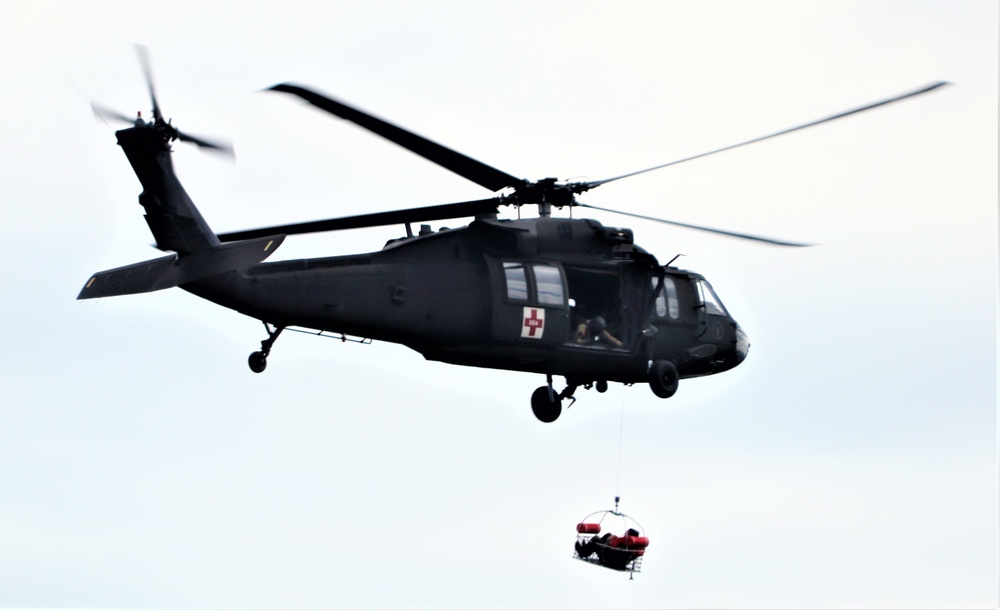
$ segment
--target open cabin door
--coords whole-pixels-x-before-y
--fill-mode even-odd
[[[649,272],[642,272],[631,265],[617,262],[611,264],[564,266],[570,302],[570,320],[573,330],[567,343],[591,348],[618,349],[634,352],[638,347],[642,325],[648,306],[644,301]],[[598,318],[603,321],[604,331],[592,336],[584,335],[584,329],[593,329],[593,321]]]

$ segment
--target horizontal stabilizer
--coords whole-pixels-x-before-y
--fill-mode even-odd
[[[251,266],[263,261],[283,242],[284,234],[237,242],[202,250],[180,257],[176,254],[97,273],[91,277],[77,298],[84,299],[143,293],[179,286],[233,270]]]

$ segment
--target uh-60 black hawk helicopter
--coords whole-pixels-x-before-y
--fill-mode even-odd
[[[785,246],[802,245],[606,209],[580,202],[575,197],[602,184],[767,139],[931,91],[941,83],[738,144],[612,178],[587,182],[558,182],[554,177],[531,181],[514,176],[309,89],[291,84],[275,85],[271,90],[295,95],[325,111],[352,122],[499,194],[491,198],[218,234],[211,230],[178,180],[171,163],[171,142],[178,139],[216,150],[224,146],[184,134],[164,119],[155,95],[146,54],[140,53],[153,108],[149,122],[93,106],[97,114],[134,124],[115,133],[143,188],[138,198],[158,248],[172,255],[97,273],[83,286],[79,299],[148,292],[175,286],[263,322],[268,336],[248,359],[251,370],[262,373],[275,340],[284,329],[310,329],[364,341],[379,340],[402,344],[430,359],[453,364],[539,373],[548,379],[531,397],[532,412],[543,422],[553,422],[579,386],[606,391],[608,382],[647,383],[661,399],[674,395],[680,379],[719,373],[739,365],[747,356],[749,340],[703,276],[659,261],[635,243],[631,229],[604,226],[596,220],[552,217],[552,208],[579,207],[610,211],[719,234]],[[354,255],[264,263],[288,235],[389,225],[404,225],[406,236],[388,242],[380,251]],[[474,217],[467,227],[434,231],[424,224],[414,235],[412,223]],[[537,205],[538,218],[498,219],[498,207]],[[559,392],[553,387],[553,376],[564,376],[567,386]]]

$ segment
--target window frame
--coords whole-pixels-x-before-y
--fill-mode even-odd
[[[566,309],[568,305],[568,294],[565,273],[559,264],[551,262],[535,262],[519,260],[500,260],[504,279],[504,292],[505,302],[547,308]],[[523,280],[525,296],[521,299],[519,290],[512,291],[512,272],[516,273],[516,269],[520,271],[521,278],[513,278]],[[539,283],[540,277],[548,281],[541,286],[558,287],[558,295],[551,290],[541,290]],[[535,269],[553,270],[554,274],[545,279],[546,272],[539,272]],[[552,281],[558,278],[558,284]]]
[[[652,277],[651,280],[654,290],[659,284],[659,289],[656,294],[654,302],[654,314],[659,319],[665,320],[678,321],[680,317],[680,303],[677,291],[676,283],[670,275],[665,275],[660,278]]]
[[[516,261],[502,261],[501,266],[504,277],[504,292],[507,302],[527,303],[531,303],[531,283],[528,276],[528,266],[522,262]],[[515,280],[523,283],[523,298],[519,296],[521,290],[516,288],[512,289],[512,271],[520,271],[520,278],[514,278]]]
[[[553,307],[564,308],[567,304],[567,299],[565,281],[561,268],[556,265],[545,263],[532,263],[531,268],[532,281],[530,285],[534,288],[535,296],[534,302],[541,307]],[[553,272],[555,276],[549,275],[545,280],[545,286],[558,286],[558,294],[549,294],[553,292],[549,290],[543,291],[541,279],[549,271]],[[540,273],[540,269],[545,269],[546,273]],[[559,298],[554,302],[550,299]],[[551,282],[552,278],[558,282]]]

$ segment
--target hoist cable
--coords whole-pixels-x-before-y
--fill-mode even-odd
[[[618,468],[616,490],[616,498],[620,496],[621,469],[622,461],[623,435],[624,405],[624,399],[621,404],[619,440]]]

